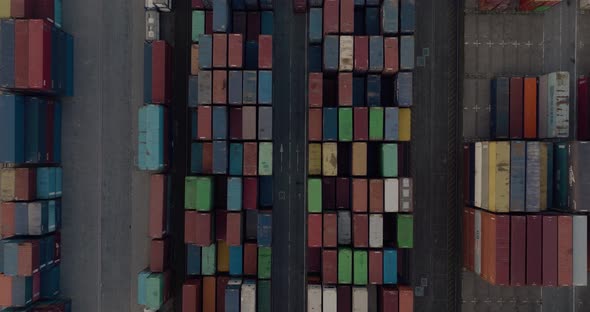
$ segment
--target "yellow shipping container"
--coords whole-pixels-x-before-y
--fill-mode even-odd
[[[367,143],[363,142],[356,142],[352,144],[352,172],[353,176],[367,176]]]
[[[490,211],[496,211],[496,142],[489,142],[488,145],[488,202],[488,206]]]
[[[14,199],[15,195],[15,189],[16,169],[12,168],[3,168],[0,172],[0,199],[3,201],[10,201]]]
[[[399,140],[402,141],[410,141],[411,139],[411,109],[409,108],[400,108],[399,111]]]
[[[220,272],[229,272],[229,247],[226,242],[222,240],[218,240],[217,243],[217,270]]]
[[[495,210],[497,212],[509,212],[510,207],[509,202],[510,204],[510,142],[504,141],[506,142],[496,142],[495,171]]]
[[[309,153],[308,174],[311,175],[321,175],[322,165],[322,148],[321,144],[317,143],[311,143],[313,144],[309,144],[308,153]]]
[[[322,168],[322,172],[324,176],[337,176],[337,143],[322,143],[322,157],[323,161]]]
[[[10,2],[11,4],[11,0],[0,0],[0,18],[9,18],[11,14],[11,7]]]

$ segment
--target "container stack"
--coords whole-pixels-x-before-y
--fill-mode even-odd
[[[414,1],[407,0],[363,1],[340,0],[309,1],[308,66],[309,145],[307,242],[308,246],[308,311],[336,311],[394,310],[413,311],[413,292],[411,287],[402,285],[409,283],[408,254],[413,245],[413,183],[410,173],[409,155],[411,134],[411,113],[413,89],[415,10]]]
[[[185,181],[185,232],[187,276],[183,289],[183,311],[270,311],[271,272],[272,212],[273,203],[272,160],[273,149],[272,136],[272,70],[273,60],[272,55],[273,13],[271,0],[257,1],[193,1],[191,61],[188,101],[188,114],[190,118],[190,172]]]
[[[169,126],[169,109],[172,99],[172,47],[164,40],[160,40],[160,26],[159,21],[161,13],[170,12],[171,8],[170,0],[146,0],[145,6],[146,26],[144,49],[144,104],[139,109],[138,122],[138,169],[150,172],[149,209],[149,236],[150,240],[149,267],[138,274],[138,303],[151,310],[158,310],[170,297],[170,282],[171,274],[169,268],[170,251],[169,224],[171,181],[168,174],[170,167],[171,148]]]
[[[1,1],[0,6],[0,69],[0,157],[0,308],[36,308],[52,304],[52,300],[64,307],[69,306],[69,300],[56,299],[60,292],[60,270],[62,171],[61,164],[61,96],[71,96],[73,92],[73,37],[61,29],[61,1]]]
[[[512,10],[517,9],[518,11],[529,12],[544,12],[562,2],[561,0],[548,1],[542,0],[479,0],[479,10],[484,11],[488,11],[503,12]]]

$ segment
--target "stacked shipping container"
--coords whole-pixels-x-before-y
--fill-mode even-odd
[[[412,72],[414,65],[414,30],[415,26],[414,1],[408,0],[363,1],[343,0],[309,1],[308,64],[308,140],[308,218],[307,222],[308,264],[308,311],[365,311],[379,308],[383,311],[413,311],[413,293],[411,287],[395,285],[409,283],[407,264],[408,249],[413,247],[413,216],[412,180],[409,174],[409,142],[411,138]]]
[[[270,311],[272,220],[273,193],[272,184],[272,115],[272,52],[273,14],[271,1],[193,1],[191,61],[188,102],[190,125],[190,174],[185,181],[185,241],[187,248],[187,279],[183,287],[183,311]]]
[[[169,225],[171,182],[167,173],[170,168],[171,147],[169,129],[169,108],[172,98],[172,47],[164,40],[160,40],[160,12],[171,12],[170,0],[159,1],[155,0],[145,0],[146,29],[144,47],[144,104],[139,108],[138,143],[138,169],[151,172],[150,178],[149,205],[149,234],[150,242],[149,267],[138,274],[138,304],[142,305],[151,310],[158,310],[167,300],[170,296],[171,286],[171,275],[169,266],[170,252]]]
[[[0,137],[0,164],[0,247],[0,308],[37,310],[51,305],[63,312],[69,305],[69,300],[54,300],[60,291],[61,200],[62,190],[61,147],[61,105],[59,97],[73,95],[73,38],[61,29],[61,1],[1,1],[0,6],[0,36],[2,43],[0,50]]]
[[[549,1],[545,0],[479,0],[479,9],[482,11],[491,11],[502,12],[510,10],[515,8],[520,11],[533,12],[544,12],[556,5],[562,2],[561,0],[553,0]]]

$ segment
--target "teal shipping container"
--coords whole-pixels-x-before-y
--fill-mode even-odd
[[[166,127],[166,112],[164,106],[151,104],[143,106],[139,110],[139,122],[138,131],[139,135],[138,144],[138,166],[140,170],[155,171],[163,171],[167,166],[167,153],[168,147],[166,138],[167,134]]]

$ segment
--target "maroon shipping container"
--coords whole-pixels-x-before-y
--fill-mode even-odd
[[[248,276],[249,275],[253,276],[257,275],[257,265],[258,253],[257,255],[258,249],[256,243],[244,243],[244,250],[243,267],[244,275]]]
[[[29,20],[28,31],[29,34],[28,53],[29,60],[28,65],[28,88],[40,90],[48,90],[52,88],[51,71],[51,24],[44,20],[37,20]],[[157,52],[153,42],[153,53]]]
[[[168,247],[168,241],[165,239],[155,239],[151,241],[150,250],[150,262],[149,267],[151,272],[162,272],[166,269],[168,265],[167,261]]]
[[[204,9],[204,7],[203,0],[192,0],[191,3],[192,10],[193,9]]]
[[[368,140],[368,134],[369,130],[368,121],[368,107],[355,107],[353,114],[354,114],[353,118],[354,122],[353,121],[354,127],[354,141],[361,141]]]
[[[339,30],[339,0],[324,0],[323,19],[323,30],[324,34],[338,34]]]
[[[323,213],[323,247],[337,247],[337,213]]]
[[[339,177],[336,181],[336,208],[339,209],[346,209],[346,210],[350,209],[350,182],[349,178]]]
[[[240,107],[232,107],[231,109],[230,107],[229,118],[229,135],[231,140],[238,140],[242,139],[242,108]]]
[[[308,84],[308,103],[310,107],[322,107],[323,95],[323,73],[309,73]]]
[[[201,307],[201,301],[202,303],[201,296],[202,292],[201,287],[201,279],[192,279],[194,280],[189,280],[184,283],[182,290],[182,312],[193,312],[198,311]]]
[[[260,14],[257,12],[248,12],[247,15],[247,41],[258,41],[258,37],[260,33]]]
[[[380,312],[399,312],[399,302],[398,293],[397,289],[385,287],[382,287],[379,292],[379,302]]]
[[[308,272],[316,273],[320,273],[322,268],[321,267],[322,249],[320,248],[309,248],[308,246],[307,255],[307,268]]]
[[[573,281],[573,221],[571,216],[562,215],[558,217],[558,282],[559,286],[571,286]]]
[[[244,51],[243,34],[229,34],[228,39],[229,43],[228,56],[228,66],[231,68],[238,68],[238,69],[243,67],[243,57]]]
[[[353,102],[353,73],[339,73],[338,78],[338,91],[339,97],[338,106],[352,106]]]
[[[172,58],[171,48],[164,40],[159,40],[152,43],[152,102],[164,104],[170,102],[172,95],[171,88]]]
[[[213,57],[212,64],[214,68],[227,68],[228,44],[228,39],[227,34],[221,33],[214,33],[213,36]]]
[[[223,70],[213,70],[213,87],[212,104],[227,104],[227,71]]]
[[[367,72],[369,64],[369,40],[368,36],[354,36],[354,71],[358,73],[363,73]]]
[[[523,138],[524,134],[524,117],[523,113],[524,109],[523,90],[523,77],[511,77],[510,80],[510,138],[515,139]]]
[[[325,249],[322,253],[322,267],[323,265],[322,274],[322,280],[323,284],[338,284],[338,254],[337,250],[333,249]]]
[[[253,142],[244,142],[243,153],[244,156],[243,161],[243,176],[257,176],[258,152],[258,147],[257,143]]]
[[[202,140],[212,140],[212,106],[197,106],[197,139]]]
[[[378,250],[370,250],[369,253],[369,283],[372,284],[379,285],[383,284],[383,255],[382,251]]]
[[[216,240],[221,240],[226,241],[227,239],[227,218],[228,212],[225,210],[216,210],[215,213],[215,236]]]
[[[335,209],[336,184],[335,178],[331,177],[323,177],[322,180],[322,208],[325,210],[331,210]]]
[[[513,286],[522,286],[526,285],[526,216],[511,216],[511,248],[510,269],[511,267],[510,284]]]
[[[340,285],[337,289],[337,302],[338,312],[352,312],[352,299],[351,286]]]
[[[14,62],[14,83],[16,88],[23,89],[28,88],[29,80],[28,78],[29,70],[28,66],[29,62],[29,24],[28,20],[16,20],[15,25]]]
[[[243,209],[252,210],[257,209],[258,205],[258,183],[257,178],[243,178]]]
[[[162,238],[166,231],[166,214],[167,184],[167,179],[166,175],[158,174],[154,174],[150,176],[150,191],[149,208],[150,206],[149,232],[150,238]]]
[[[187,244],[195,244],[196,242],[196,216],[197,212],[195,211],[185,211],[184,220],[185,221],[184,228],[184,242]]]
[[[367,179],[352,179],[352,212],[367,212],[367,205],[368,201],[367,196]]]
[[[34,10],[34,4],[33,0],[10,0],[10,16],[13,18],[33,18]]]
[[[577,91],[578,93],[577,100],[577,120],[578,124],[577,137],[578,140],[590,140],[590,108],[589,87],[588,85],[589,81],[588,77],[582,76],[578,79]],[[590,261],[590,257],[588,257],[588,261]],[[588,250],[590,251],[590,247]]]
[[[399,50],[398,39],[394,37],[384,38],[384,66],[383,75],[393,75],[399,71]]]
[[[218,276],[216,279],[216,306],[217,311],[225,311],[225,290],[230,279],[230,277],[228,276]]]
[[[213,35],[213,11],[205,11],[205,34]]]
[[[322,112],[322,108],[309,108],[308,131],[309,141],[322,141],[323,137],[322,136],[322,129],[323,125]]]
[[[533,215],[527,215],[527,245],[526,249],[527,253],[527,266],[526,271],[527,285],[532,286],[537,286],[542,285],[542,266],[541,262],[542,258],[542,220],[541,216]]]
[[[340,32],[344,34],[354,34],[354,0],[340,0]]]
[[[308,227],[307,225],[308,231],[308,247],[322,247],[322,214],[308,214]]]
[[[352,222],[353,228],[353,243],[354,247],[368,247],[368,232],[369,234],[368,225],[368,214],[358,214],[354,213]]]
[[[307,10],[307,0],[293,0],[293,4],[294,10],[296,13],[305,13]]]
[[[210,142],[206,142],[204,143],[203,144],[203,155],[202,159],[203,159],[202,165],[203,173],[206,174],[212,174],[213,168],[212,170],[213,163],[212,165],[213,159],[212,161],[213,155],[213,150],[212,143]]]
[[[272,35],[259,35],[258,42],[259,40],[258,55],[258,67],[261,69],[272,69],[273,58],[272,52],[273,48],[272,43]]]
[[[495,215],[496,221],[496,227],[495,231],[496,237],[496,248],[495,271],[495,285],[506,286],[510,284],[510,220],[510,216],[506,215],[501,215]]]
[[[210,246],[214,240],[212,236],[212,219],[210,213],[203,213],[197,212],[195,218],[195,226],[196,230],[195,244],[199,246]]]
[[[242,218],[241,213],[237,212],[233,212],[231,213],[227,213],[227,229],[226,242],[228,246],[240,246],[242,243]]]
[[[558,216],[543,216],[542,220],[543,222],[543,231],[542,240],[543,244],[542,251],[543,255],[542,262],[542,276],[543,286],[557,286],[558,281],[557,262],[557,258],[558,250],[557,246],[558,232]]]
[[[54,21],[55,5],[54,0],[36,0],[33,7],[33,17],[37,19],[49,20],[52,22]]]
[[[379,179],[371,179],[369,182],[369,211],[372,213],[382,213],[384,209],[384,187],[383,180]]]

